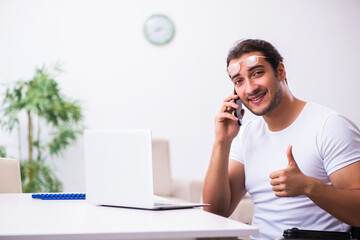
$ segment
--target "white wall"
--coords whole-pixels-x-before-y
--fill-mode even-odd
[[[213,136],[213,120],[224,98],[232,92],[232,86],[225,72],[225,61],[228,50],[236,40],[244,38],[261,38],[272,42],[284,56],[290,88],[295,96],[305,100],[327,105],[342,113],[360,125],[360,93],[360,81],[358,71],[360,64],[360,0],[295,0],[291,1],[247,0],[133,0],[129,1],[111,0],[48,0],[0,0],[0,87],[2,93],[8,82],[31,78],[35,68],[58,61],[64,63],[65,73],[59,77],[61,88],[69,96],[81,100],[88,128],[151,128],[154,136],[170,139],[172,172],[175,178],[203,178],[210,158]],[[62,159],[54,159],[58,174],[65,184],[65,191],[84,191],[83,152],[83,142],[80,138],[77,143],[66,151]],[[142,30],[145,19],[155,13],[164,13],[174,21],[176,28],[175,38],[169,45],[161,47],[153,46],[145,40]],[[16,138],[1,131],[0,136],[0,145],[10,145],[10,151],[16,153]],[[254,116],[247,112],[245,120]]]

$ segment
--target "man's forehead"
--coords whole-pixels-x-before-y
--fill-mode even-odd
[[[254,55],[259,56],[264,56],[261,52],[255,51],[256,52],[245,53],[238,58],[235,58],[231,60],[230,59],[229,66],[234,63],[239,62],[237,61],[243,60],[249,57]],[[261,60],[260,58],[259,61]]]
[[[243,75],[245,75],[254,70],[260,68],[265,68],[266,63],[267,65],[265,58],[262,53],[258,52],[253,52],[245,54],[244,54],[240,57],[236,59],[232,59],[235,61],[230,61],[229,64],[230,68],[233,67],[234,66],[240,68],[233,74],[231,74],[230,78],[233,80]],[[244,60],[252,56],[262,56],[264,57],[257,58],[256,63],[248,65],[243,63],[242,60]],[[231,64],[235,64],[232,67],[231,65]]]

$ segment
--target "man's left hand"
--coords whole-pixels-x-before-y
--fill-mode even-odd
[[[271,180],[270,183],[273,186],[272,189],[277,197],[295,197],[300,195],[304,195],[307,182],[310,179],[302,173],[295,160],[292,153],[292,147],[293,146],[289,145],[286,152],[288,160],[288,166],[284,169],[273,172],[270,175]]]

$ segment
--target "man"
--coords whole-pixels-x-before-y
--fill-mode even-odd
[[[260,234],[253,239],[273,239],[281,237],[284,229],[293,228],[338,231],[347,231],[350,225],[360,227],[360,130],[348,119],[325,107],[297,99],[293,96],[288,87],[283,59],[276,49],[267,41],[250,39],[240,42],[230,50],[227,61],[228,73],[238,95],[233,94],[225,99],[220,111],[215,118],[215,140],[208,170],[205,178],[203,190],[203,201],[212,204],[204,210],[229,217],[248,190],[254,203],[253,225],[259,228]],[[252,113],[263,117],[249,121],[240,127],[232,111],[240,107],[233,101],[238,98]]]

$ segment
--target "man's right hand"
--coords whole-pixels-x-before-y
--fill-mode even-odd
[[[230,141],[230,142],[235,138],[239,131],[240,127],[237,122],[238,118],[236,117],[232,114],[235,109],[240,107],[233,100],[239,98],[239,96],[233,94],[224,99],[223,104],[219,113],[216,115],[215,120],[215,140],[219,142],[225,142]],[[241,112],[244,116],[244,112],[243,108]]]

